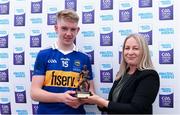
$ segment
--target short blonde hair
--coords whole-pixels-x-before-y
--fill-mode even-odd
[[[63,19],[76,22],[77,24],[79,20],[79,17],[75,11],[70,9],[66,9],[58,12],[57,13],[56,17],[57,21]]]
[[[140,70],[150,69],[154,69],[154,67],[151,59],[149,50],[147,42],[145,38],[141,35],[137,33],[133,33],[135,34],[129,34],[131,35],[127,36],[123,44],[123,46],[121,58],[121,62],[120,67],[118,73],[117,71],[116,79],[118,79],[125,74],[125,73],[129,67],[127,63],[125,61],[123,54],[124,54],[124,50],[126,42],[129,38],[134,38],[139,44],[142,51],[142,58],[140,62],[137,66],[137,69]]]

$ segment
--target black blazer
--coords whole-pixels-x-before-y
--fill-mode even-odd
[[[141,71],[137,70],[133,75],[122,88],[119,94],[117,102],[112,102],[112,93],[114,89],[120,80],[117,80],[114,82],[109,94],[108,101],[109,99],[109,103],[107,108],[100,109],[100,110],[105,111],[106,111],[111,114],[152,114],[152,103],[155,101],[159,88],[160,85],[159,76],[157,72],[153,70],[145,70]]]

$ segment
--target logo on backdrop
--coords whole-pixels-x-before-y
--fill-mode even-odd
[[[173,7],[172,0],[160,0],[159,3],[159,20],[173,20]]]
[[[8,53],[0,53],[0,59],[2,62],[0,64],[0,82],[9,82],[9,72],[8,67],[9,69],[8,65],[8,61],[9,55]]]
[[[160,89],[159,98],[159,107],[164,107],[173,108],[174,103],[173,99],[174,101],[174,96],[173,89],[169,87],[164,87]]]
[[[174,80],[174,73],[172,72],[159,72],[159,74],[161,78],[161,79],[168,80]]]
[[[109,14],[102,13],[100,16],[101,21],[113,21],[113,14],[111,13],[107,13]]]
[[[159,28],[159,31],[161,35],[173,35],[174,33],[174,28],[167,27],[163,28],[165,27],[161,28]]]
[[[53,31],[48,31],[46,34],[49,39],[56,39],[57,37],[57,33]]]
[[[94,6],[90,4],[84,4],[82,12],[82,23],[85,24],[90,24],[94,23],[94,17],[95,13]]]
[[[15,9],[14,20],[14,26],[25,26],[25,9],[23,8],[17,8]]]
[[[37,112],[38,108],[38,104],[32,104],[32,111],[33,115],[39,114]]]
[[[152,45],[152,25],[150,24],[140,24],[139,27],[139,33],[144,36],[148,44],[148,45]]]
[[[31,30],[30,41],[30,47],[32,48],[37,47],[41,47],[41,32],[42,31],[33,29]]]
[[[101,5],[101,10],[109,10],[113,9],[113,0],[101,0],[100,7]]]
[[[173,64],[174,62],[173,58],[174,60],[173,56],[174,58],[173,54],[174,56],[174,52],[173,48],[172,43],[160,43],[159,54],[159,64]]]
[[[120,2],[119,7],[119,22],[132,22],[132,6],[130,2]]]
[[[4,93],[9,93],[10,91],[10,90],[9,86],[0,86],[0,92],[6,94]]]
[[[16,109],[16,113],[19,115],[28,115],[28,110],[22,109]]]
[[[9,72],[8,67],[6,64],[0,64],[0,82],[8,82],[9,80],[9,73],[8,70]]]
[[[65,0],[65,9],[73,9],[75,12],[77,9],[77,0]]]
[[[101,58],[112,58],[113,56],[113,51],[100,51]]]
[[[9,25],[9,19],[7,18],[0,18],[0,25]]]
[[[25,78],[25,72],[21,71],[14,71],[13,74],[15,77],[16,78]]]
[[[138,15],[141,21],[142,20],[148,20],[146,19],[152,20],[153,18],[153,13],[148,11],[141,11],[143,12],[139,12]]]
[[[16,85],[15,88],[15,102],[18,103],[26,103],[26,93],[25,86],[23,85]]]
[[[38,17],[33,15],[34,16],[31,16],[30,20],[32,25],[38,24],[42,24],[42,18]]]
[[[92,52],[86,52],[86,53],[90,59],[92,65],[93,63],[94,65],[94,50],[90,51]]]
[[[8,32],[6,31],[0,31],[0,48],[8,48]]]
[[[109,94],[111,88],[106,88],[102,87],[101,89],[100,87],[100,91],[104,94]]]
[[[80,33],[84,36],[82,37],[89,37],[90,38],[91,37],[95,37],[95,31],[91,30],[87,30],[89,31],[83,31]]]
[[[88,56],[90,58],[91,64],[94,64],[94,49],[92,45],[84,45],[83,48],[84,51]]]
[[[124,37],[125,38],[126,37],[133,32],[132,29],[129,28],[125,29],[120,28],[118,32],[119,32],[120,36]]]
[[[119,51],[119,64],[121,64],[121,60],[122,56],[120,55],[122,55],[122,51]]]
[[[20,40],[25,40],[25,33],[19,32],[14,32],[13,35],[16,41],[17,39],[17,41]]]
[[[113,71],[112,64],[110,63],[103,63],[101,64],[100,73],[100,81],[104,83],[112,83],[113,81]]]
[[[11,108],[10,99],[7,97],[0,97],[0,108],[1,114],[11,114]]]
[[[100,30],[100,46],[112,46],[113,44],[113,35],[112,26],[101,25]]]
[[[35,0],[31,0],[31,13],[42,13],[42,0],[37,0],[39,1]]]
[[[1,86],[0,87],[0,95],[1,93],[0,100],[0,113],[3,114],[11,114],[11,110],[10,97],[10,90],[9,86],[3,86],[5,85]]]
[[[30,62],[29,64],[30,72],[29,70],[30,77],[30,81],[32,81],[32,77],[34,73],[34,66],[35,60],[37,56],[38,52],[31,51],[29,54],[30,58],[31,56],[30,60],[32,60],[28,62]]]
[[[48,8],[47,19],[47,25],[55,25],[56,23],[56,18],[57,8],[55,7],[50,7]]]
[[[34,64],[32,64],[30,68],[30,73],[29,71],[30,77],[30,81],[32,81],[32,76],[34,75],[34,71],[33,67],[34,69]]]
[[[141,8],[152,7],[152,0],[139,0],[139,8]]]
[[[24,65],[25,64],[24,59],[25,61],[25,52],[23,47],[16,47],[14,48],[13,57],[13,64],[16,65]]]
[[[9,14],[9,0],[1,0],[0,3],[0,15],[5,15]]]

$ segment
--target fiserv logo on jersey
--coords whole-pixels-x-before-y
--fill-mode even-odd
[[[78,72],[74,72],[70,71],[68,72],[57,70],[50,70],[52,71],[48,71],[47,70],[45,79],[44,84],[44,86],[53,86],[62,87],[66,87],[77,88],[78,84],[78,80],[79,74]]]

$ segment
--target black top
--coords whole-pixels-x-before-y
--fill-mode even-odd
[[[113,102],[117,102],[119,94],[119,93],[123,87],[126,83],[126,81],[127,83],[131,76],[132,75],[126,74],[125,74],[121,79],[120,81],[119,79],[119,81],[114,89],[112,93],[112,100]]]
[[[117,102],[113,102],[112,99],[112,93],[114,90],[120,79],[115,81],[114,82],[109,94],[108,101],[109,99],[109,103],[107,108],[101,108],[103,109],[98,108],[102,111],[106,111],[110,114],[152,114],[152,105],[156,98],[159,88],[160,85],[159,76],[157,72],[153,70],[145,70],[141,71],[137,70],[133,75],[126,83],[122,88],[118,96]]]

